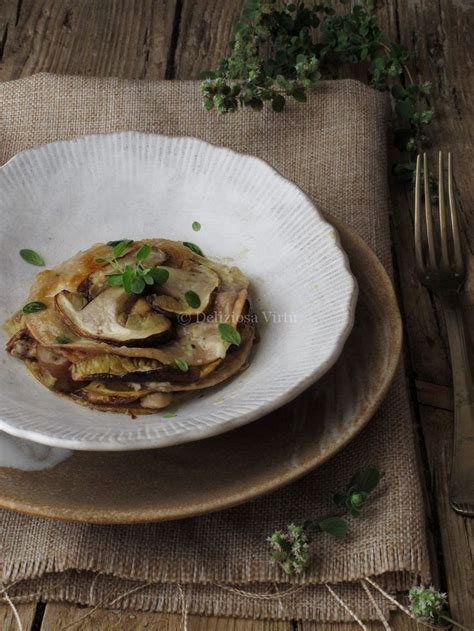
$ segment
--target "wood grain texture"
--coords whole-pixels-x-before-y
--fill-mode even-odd
[[[314,623],[297,623],[292,631],[360,631],[361,627],[356,623],[338,623],[334,624]],[[399,611],[395,611],[390,617],[389,622],[392,631],[421,631],[423,628],[410,618]],[[384,628],[381,622],[373,622],[369,623],[365,623],[368,631],[383,631]]]
[[[21,604],[16,606],[20,619],[24,631],[31,631],[36,609],[36,603],[29,603],[27,604]],[[3,631],[20,631],[12,610],[7,604],[0,604],[0,629]]]
[[[440,546],[442,546],[447,588],[449,595],[452,617],[471,629],[474,625],[474,520],[462,518],[453,512],[449,504],[447,481],[449,472],[452,442],[450,430],[453,422],[452,412],[421,405],[420,409],[423,432],[426,444],[431,476],[431,498],[435,506],[440,529]]]
[[[42,0],[4,0],[0,17],[0,36],[3,42],[0,71],[0,80],[13,79],[44,71],[57,73],[149,79],[164,78],[165,74],[173,29],[175,5],[173,0]]]
[[[47,606],[41,627],[42,631],[64,631],[68,629],[74,631],[182,631],[184,626],[184,617],[180,615],[139,612],[125,612],[101,609],[79,608],[66,604],[52,603]],[[188,616],[186,620],[187,624],[187,631],[291,631],[290,624],[283,622],[246,620],[211,617]]]
[[[228,47],[229,43],[232,38],[232,30],[241,10],[243,0],[224,1],[220,0],[184,0],[180,14],[178,38],[174,61],[174,74],[176,79],[187,79],[198,78],[201,71],[215,67],[220,58],[229,52]]]

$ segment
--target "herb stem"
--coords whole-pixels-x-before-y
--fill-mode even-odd
[[[463,631],[473,631],[460,623],[457,622],[445,614],[444,613],[440,615],[440,617],[448,622],[453,625],[461,629],[463,629]]]

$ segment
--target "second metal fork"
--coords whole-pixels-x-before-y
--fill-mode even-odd
[[[464,282],[466,274],[462,253],[456,205],[454,200],[452,158],[448,153],[448,186],[449,220],[446,211],[444,180],[443,157],[440,151],[439,156],[439,230],[434,226],[430,196],[430,181],[427,155],[423,154],[424,208],[424,230],[421,209],[422,198],[421,155],[417,159],[415,191],[415,248],[417,272],[422,283],[439,296],[445,317],[449,343],[453,376],[454,406],[454,432],[452,462],[449,489],[450,503],[454,510],[467,516],[474,516],[474,387],[469,360],[459,292]]]

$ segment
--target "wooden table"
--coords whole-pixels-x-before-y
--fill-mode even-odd
[[[242,0],[0,0],[0,80],[14,79],[42,71],[60,73],[146,79],[195,79],[202,70],[212,67],[226,50],[233,24],[241,8]],[[417,282],[414,272],[412,197],[393,185],[392,235],[397,287],[403,312],[406,334],[406,368],[414,403],[414,423],[418,439],[420,471],[425,487],[432,561],[436,583],[448,592],[453,617],[467,626],[474,626],[474,521],[457,516],[448,506],[447,485],[453,417],[451,377],[445,328],[435,299]],[[472,0],[392,0],[380,11],[383,25],[394,39],[402,41],[413,52],[412,71],[424,79],[433,81],[436,118],[433,128],[436,148],[451,149],[455,157],[456,188],[466,249],[471,254],[474,241],[474,181],[472,177],[474,158],[474,48],[471,41],[474,28],[474,4]],[[98,609],[72,629],[103,631],[177,630],[181,628],[180,615],[114,612]],[[339,631],[360,628],[350,624],[331,625],[252,621],[192,616],[188,622],[188,631],[317,631]],[[37,603],[18,606],[24,630],[58,631],[83,617],[87,610],[73,605]],[[6,631],[16,629],[10,609],[0,606],[0,627]],[[474,291],[466,291],[466,317],[474,331]],[[417,627],[408,618],[393,615],[393,628],[399,631]],[[359,76],[349,69],[344,76]]]

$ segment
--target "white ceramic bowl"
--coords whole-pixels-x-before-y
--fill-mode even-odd
[[[53,266],[95,242],[123,238],[161,237],[198,243],[209,257],[236,264],[252,280],[254,308],[259,316],[260,343],[256,346],[249,370],[205,394],[202,398],[189,397],[175,405],[173,419],[159,413],[131,420],[128,416],[88,410],[52,393],[33,380],[22,363],[0,352],[0,430],[49,445],[84,450],[126,450],[166,446],[219,434],[253,420],[288,402],[321,376],[335,362],[352,327],[357,289],[335,231],[321,216],[303,192],[261,160],[191,138],[174,138],[136,133],[104,134],[51,144],[18,154],[0,169],[0,245],[4,264],[0,279],[0,316],[2,320],[22,305],[37,269],[25,263],[17,253],[22,248],[33,248],[44,256],[48,266]],[[192,232],[192,222],[201,222],[201,232]]]

